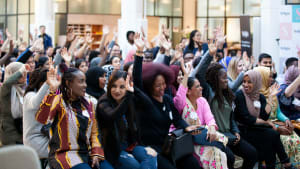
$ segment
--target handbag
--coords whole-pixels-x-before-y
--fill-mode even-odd
[[[173,131],[166,137],[165,142],[162,149],[162,154],[172,162],[174,163],[172,164],[176,164],[176,160],[177,160],[187,155],[193,154],[194,152],[194,147],[192,135],[189,133],[185,133],[183,129],[179,129]]]

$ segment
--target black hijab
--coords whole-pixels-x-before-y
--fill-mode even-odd
[[[105,70],[100,67],[97,66],[89,69],[86,74],[86,81],[87,85],[86,92],[90,95],[94,97],[98,100],[105,92],[103,88],[100,88],[99,84],[99,80],[98,79],[104,75],[106,73]]]

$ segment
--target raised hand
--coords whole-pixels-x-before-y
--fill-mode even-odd
[[[41,38],[40,38],[35,41],[30,49],[32,52],[42,52],[44,49],[43,39]]]
[[[209,54],[210,56],[214,56],[215,55],[217,51],[217,48],[216,43],[218,42],[211,40],[210,41],[208,46],[209,48]]]
[[[50,59],[49,62],[50,65],[49,70],[47,73],[47,80],[46,82],[49,86],[51,92],[56,92],[56,91],[61,83],[61,79],[62,78],[58,77],[57,72],[57,67],[55,68],[54,69],[52,59],[48,58]]]
[[[110,31],[108,26],[106,25],[104,26],[103,27],[103,35],[108,35]]]
[[[136,33],[134,37],[134,43],[137,48],[138,51],[143,51],[144,49],[145,43],[142,37],[141,38],[139,33]]]
[[[131,76],[127,75],[126,80],[126,90],[130,92],[134,92],[133,84],[134,83],[130,81],[130,77]]]
[[[8,31],[8,27],[6,30],[6,36],[8,40],[12,40],[12,36],[10,32]]]
[[[74,31],[73,33],[73,28],[69,28],[67,31],[67,38],[66,36],[67,40],[68,42],[69,40],[69,42],[74,40],[75,38]]]
[[[70,52],[68,52],[67,48],[64,47],[61,51],[61,55],[64,60],[69,63],[70,61],[71,63],[72,57],[71,55]]]
[[[93,42],[94,38],[91,37],[93,36],[87,36],[86,39],[85,39],[87,44],[91,44]]]
[[[280,86],[276,83],[274,83],[270,88],[270,93],[269,97],[271,97],[275,96],[282,91],[281,90],[280,88],[279,90]]]
[[[171,49],[172,45],[171,41],[170,40],[166,40],[166,38],[163,38],[162,45],[163,48],[168,51],[169,50]]]

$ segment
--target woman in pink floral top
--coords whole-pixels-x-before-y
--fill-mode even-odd
[[[208,141],[212,142],[213,141],[217,141],[223,143],[225,147],[227,143],[227,137],[222,134],[216,132],[217,126],[213,114],[212,114],[208,103],[205,98],[202,97],[202,88],[198,80],[194,78],[188,78],[188,73],[186,73],[180,85],[176,95],[173,100],[175,106],[186,122],[191,125],[199,125],[203,126],[207,128],[207,137]],[[205,169],[214,169],[212,168],[221,169],[227,169],[227,161],[226,154],[216,147],[212,146],[207,146],[195,144],[194,149],[195,147],[195,153],[194,155],[198,160],[201,166]]]

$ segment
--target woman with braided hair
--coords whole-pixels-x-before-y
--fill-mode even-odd
[[[89,169],[98,165],[100,160],[104,160],[104,154],[101,147],[98,127],[92,102],[87,98],[85,97],[86,87],[87,87],[84,73],[75,68],[68,68],[63,74],[61,79],[57,77],[57,69],[54,69],[52,65],[47,75],[47,83],[49,86],[50,93],[44,98],[36,115],[36,118],[40,123],[45,124],[51,123],[49,145],[50,149],[49,156],[49,165],[51,169]],[[61,93],[59,95],[56,91],[60,89]],[[91,168],[88,164],[91,159]],[[105,165],[103,162],[101,165]]]
[[[212,60],[217,51],[217,47],[222,45],[218,43],[223,41],[218,39],[213,43],[209,44],[209,52],[206,53],[201,61],[197,67],[197,72],[195,76],[199,81],[203,89],[203,95],[209,103],[213,114],[217,124],[219,131],[224,134],[228,137],[228,143],[226,149],[222,149],[226,152],[227,158],[228,168],[233,168],[235,158],[233,153],[237,154],[237,155],[242,157],[244,160],[242,168],[247,169],[253,168],[257,160],[257,153],[255,148],[243,139],[240,136],[240,132],[236,123],[233,116],[233,112],[234,106],[233,102],[234,98],[234,95],[228,85],[227,73],[221,64],[215,63],[209,64]]]

